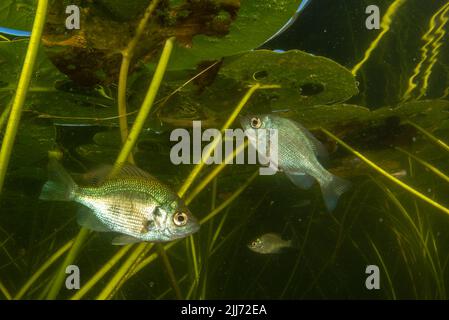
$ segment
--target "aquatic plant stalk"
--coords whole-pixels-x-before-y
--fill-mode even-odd
[[[446,143],[439,139],[429,132],[415,123],[409,120],[405,122],[408,124],[409,124],[419,131],[429,139],[436,144],[445,150],[449,152],[449,145],[446,144]]]
[[[35,63],[39,49],[40,41],[45,22],[48,5],[48,0],[39,0],[33,25],[32,33],[25,58],[11,110],[0,152],[0,194],[2,190],[11,154],[21,118],[22,109],[26,98],[27,92],[32,76]]]
[[[150,112],[162,81],[172,52],[175,38],[171,37],[166,42],[161,56],[148,91],[136,119],[115,163],[114,167],[110,175],[115,175],[120,169],[122,165],[126,162],[134,147],[141,131]]]
[[[123,145],[125,143],[128,136],[127,107],[126,97],[129,68],[135,52],[135,50],[140,39],[150,18],[153,14],[161,0],[152,0],[139,23],[134,36],[122,52],[122,61],[119,75],[118,94],[118,110],[120,129],[121,136]],[[129,162],[134,163],[132,154],[131,152],[128,158]]]
[[[182,300],[182,295],[176,279],[174,273],[173,269],[166,253],[163,245],[159,243],[155,246],[157,246],[158,252],[163,261],[163,263],[167,272],[168,277],[172,287],[175,293],[175,295],[178,300]]]
[[[123,263],[119,269],[114,275],[110,282],[106,286],[96,298],[98,300],[102,300],[110,298],[117,289],[115,285],[123,279],[127,272],[129,270],[139,257],[146,249],[147,243],[139,243],[137,247],[131,254],[129,258]]]
[[[113,266],[118,263],[121,258],[131,249],[132,245],[125,245],[114,255],[112,259],[111,259],[105,264],[104,264],[102,268],[96,272],[94,276],[93,276],[71,297],[70,300],[78,300],[84,296],[97,282],[99,280],[109,271],[110,271]]]
[[[173,38],[168,40],[155,74],[147,96],[144,102],[148,111],[141,116],[143,105],[135,123],[140,119],[140,123],[139,127],[134,125],[126,142],[115,164],[114,169],[111,175],[115,174],[126,160],[129,153],[132,149],[144,123],[156,95],[164,74],[173,46]],[[118,290],[122,283],[122,278],[126,276],[128,268],[122,264],[122,267],[103,290],[97,298],[102,299],[109,297]],[[238,105],[224,126],[223,130],[229,127],[234,121],[243,107],[248,101],[254,92],[258,89],[265,89],[280,88],[276,85],[262,86],[256,84],[250,88]],[[201,171],[203,161],[194,168],[201,166],[197,171],[195,175],[191,174],[178,193],[181,198],[193,182],[196,176]],[[143,260],[133,271],[131,275],[136,273],[147,264],[155,260],[158,255],[154,254]],[[213,215],[217,214],[233,201],[244,189],[237,189],[238,194],[224,202],[217,210],[212,211]],[[135,261],[134,256],[130,256],[124,264],[126,265],[131,264]],[[163,247],[165,251],[179,241],[174,241]],[[104,275],[91,280],[92,286]],[[110,260],[118,261],[115,256]],[[135,250],[140,250],[140,244]],[[250,184],[245,184],[245,188],[249,185]],[[250,183],[254,179],[250,179]],[[211,153],[214,148],[211,148]],[[138,132],[132,133],[138,130]]]
[[[186,199],[185,202],[186,205],[190,204],[193,199],[216,177],[226,166],[228,162],[229,163],[231,159],[233,159],[244,150],[245,150],[248,145],[248,141],[245,141],[245,143],[241,145],[231,154],[226,157],[224,161],[214,168],[212,172],[209,174],[203,179],[201,181],[189,195]]]
[[[447,19],[445,23],[443,19],[449,7],[449,3],[445,3],[431,18],[429,24],[429,28],[427,32],[420,38],[426,43],[420,48],[421,54],[421,59],[415,67],[412,75],[408,81],[408,85],[407,89],[403,95],[402,100],[403,102],[412,99],[412,93],[418,84],[415,80],[419,75],[425,63],[429,64],[425,74],[430,75],[433,65],[432,61],[436,62],[436,56],[440,47],[439,40],[441,40],[441,36],[444,36],[444,31],[442,29],[447,21]],[[427,90],[428,80],[424,80],[424,84],[422,85],[421,90]],[[442,22],[437,31],[437,21],[438,16]],[[433,48],[431,57],[429,57],[429,47],[432,46]],[[429,59],[432,63],[427,63]],[[435,36],[439,34],[438,38]]]
[[[251,177],[247,179],[247,181],[235,191],[234,191],[232,195],[225,200],[222,204],[213,210],[202,219],[200,221],[200,225],[202,225],[214,217],[228,206],[245,191],[248,186],[258,177],[259,173],[257,170]],[[140,262],[132,273],[135,274],[145,267],[150,263],[156,259],[155,253],[147,258],[145,258],[141,263]],[[167,250],[175,244],[179,242],[179,240],[170,242],[170,243],[164,246],[164,249]]]
[[[5,125],[7,120],[10,113],[11,108],[11,104],[8,104],[8,105],[2,113],[0,117],[0,135],[3,130],[4,126]]]
[[[421,164],[436,175],[444,180],[449,183],[449,176],[446,175],[441,171],[426,161],[418,157],[403,149],[399,147],[396,147],[395,149],[403,153],[404,153],[416,161]]]
[[[417,236],[418,244],[422,246],[424,256],[426,259],[425,261],[429,263],[434,277],[437,278],[440,273],[442,272],[438,272],[435,264],[434,259],[428,247],[428,243],[427,234],[425,235],[423,231],[419,228],[411,216],[403,205],[390,189],[381,182],[373,177],[370,177],[387,196],[392,203],[397,207],[399,211],[410,225]],[[444,292],[444,288],[443,291],[441,285],[437,280],[437,285],[439,288],[440,292]]]
[[[358,74],[357,73],[362,67],[369,59],[372,53],[377,47],[385,35],[390,29],[393,17],[396,13],[399,8],[407,1],[405,0],[395,0],[389,7],[383,17],[381,22],[381,26],[382,30],[372,43],[370,45],[366,51],[363,58],[360,62],[355,65],[351,71],[354,76]]]
[[[279,88],[281,87],[276,85],[266,86],[268,85],[263,86],[259,84],[252,85],[236,107],[220,131],[223,133],[225,129],[229,128],[235,120],[243,108],[255,92],[260,89],[268,89]],[[194,168],[190,173],[186,180],[178,192],[179,197],[183,197],[186,192],[190,187],[204,166],[205,164],[203,157],[200,162]],[[209,158],[218,144],[220,140],[218,139],[214,139],[209,148],[207,152],[205,153],[204,158]]]
[[[1,280],[0,282],[0,292],[4,295],[7,300],[12,300],[12,296],[11,295],[7,289],[2,282]]]
[[[47,260],[27,281],[21,288],[18,293],[14,296],[14,299],[17,300],[21,299],[24,295],[29,289],[43,273],[67,251],[70,249],[73,244],[74,240],[72,239],[59,249],[49,258]]]
[[[66,275],[65,271],[68,265],[73,264],[80,251],[82,246],[90,233],[88,229],[82,227],[74,241],[69,252],[58,270],[53,281],[46,299],[52,300],[56,299],[57,296],[64,282]]]
[[[393,301],[394,300],[398,299],[397,298],[393,283],[390,274],[389,270],[383,259],[381,254],[374,242],[367,234],[367,237],[373,249],[381,264],[383,272],[386,275],[387,281],[389,285]]]
[[[323,132],[332,139],[339,143],[339,144],[359,158],[375,170],[393,182],[407,191],[438,209],[449,215],[449,209],[440,204],[421,193],[390,174],[378,166],[360,153],[355,150],[347,144],[337,137],[325,129],[321,128],[322,132]]]

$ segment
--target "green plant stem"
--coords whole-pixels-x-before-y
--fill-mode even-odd
[[[147,8],[137,28],[134,36],[128,44],[128,45],[122,52],[122,60],[119,77],[118,92],[118,110],[120,129],[121,136],[123,145],[125,143],[128,136],[127,107],[126,97],[129,68],[135,52],[135,50],[149,20],[159,4],[160,0],[153,0]],[[131,163],[134,163],[133,156],[131,152],[127,160]]]
[[[420,192],[411,187],[400,180],[391,175],[387,172],[378,166],[373,162],[355,150],[347,144],[337,137],[322,127],[321,129],[324,133],[344,147],[346,149],[355,155],[375,170],[382,175],[407,191],[436,208],[449,215],[449,209],[429,198]]]
[[[156,95],[166,67],[174,43],[166,45],[151,85],[144,104],[150,109]],[[130,256],[111,280],[98,297],[101,298],[109,297],[120,288],[123,283],[122,279],[125,277],[129,269],[123,266],[135,261],[134,256]],[[134,144],[132,136],[137,136],[134,132],[137,127],[133,126],[130,134],[116,162],[114,171],[117,172],[121,166],[126,160],[128,155]],[[258,88],[265,89],[280,88],[276,85],[270,86],[263,86],[258,85],[251,87],[229,119],[226,123],[229,127],[237,116],[240,111],[252,95]],[[236,191],[237,195],[235,194],[228,199],[219,207],[211,212],[212,216],[208,215],[209,219],[216,215],[234,200],[257,176],[257,171],[244,186],[244,189],[240,188]],[[158,257],[158,253],[154,253],[146,258],[135,267],[130,276],[135,274]],[[196,177],[191,175],[190,181],[185,182],[178,192],[178,195],[182,196]],[[100,276],[89,280],[91,287],[101,279],[104,274]],[[165,251],[180,241],[176,240],[164,246]],[[140,116],[142,112],[143,106],[136,120],[136,123],[140,117],[146,118],[147,114]],[[116,255],[110,259],[108,263],[112,261],[117,262]],[[143,119],[137,134],[139,133],[145,120]],[[145,245],[140,243],[135,250],[140,250],[140,246]],[[167,42],[174,40],[170,38]],[[155,81],[159,83],[152,85]],[[198,175],[200,170],[196,170]],[[224,128],[227,128],[225,124]]]
[[[137,247],[131,254],[125,262],[121,266],[110,281],[97,297],[96,300],[104,300],[110,298],[113,294],[117,290],[118,284],[125,276],[128,271],[133,265],[137,260],[141,254],[145,251],[147,244],[143,242],[137,245]]]
[[[441,171],[426,161],[418,157],[403,149],[399,147],[396,147],[395,149],[403,153],[404,153],[419,163],[438,176],[442,179],[449,183],[449,176],[446,175]]]
[[[121,248],[118,251],[101,269],[95,273],[95,275],[78,290],[69,300],[78,300],[82,298],[97,282],[100,279],[127,253],[132,246],[133,245],[126,245]]]
[[[11,104],[8,104],[4,111],[2,113],[0,117],[0,135],[3,130],[4,126],[5,125],[8,118],[8,116],[10,113],[11,108]]]
[[[172,52],[175,38],[171,37],[166,42],[164,48],[148,91],[138,114],[130,132],[112,170],[111,175],[115,175],[120,169],[122,165],[126,162],[134,147],[141,131],[150,112],[162,81]]]
[[[211,219],[223,210],[233,202],[258,176],[260,172],[256,171],[250,178],[248,178],[246,182],[240,187],[227,199],[219,206],[213,210],[204,218],[200,222],[201,226],[202,225]],[[137,265],[133,272],[133,276],[135,274],[152,262],[157,258],[157,254],[152,254]],[[177,243],[181,240],[177,240],[172,242],[171,242],[164,246],[164,249],[167,250],[174,246]]]
[[[256,91],[260,89],[272,89],[280,87],[275,85],[271,86],[261,86],[260,84],[256,84],[251,86],[234,110],[220,131],[223,133],[225,129],[229,128],[235,120],[244,106],[246,105],[249,100]],[[205,164],[204,159],[201,159],[200,163],[195,166],[178,192],[178,195],[182,198],[186,192],[190,187],[204,166]],[[219,139],[214,139],[206,153],[204,158],[209,158],[220,141]]]
[[[7,289],[1,281],[0,282],[0,292],[4,295],[7,300],[12,300],[12,296],[11,295]]]
[[[45,23],[48,4],[48,0],[39,0],[34,21],[30,40],[19,80],[15,97],[12,105],[10,114],[0,152],[0,194],[4,184],[6,173],[12,150],[19,125],[22,111],[33,72],[37,55],[39,50],[39,46],[41,37]]]
[[[14,298],[16,300],[17,300],[21,299],[24,295],[40,276],[55,262],[59,259],[59,257],[63,255],[66,251],[70,249],[73,244],[74,240],[73,239],[69,241],[52,255],[27,281],[21,288]]]
[[[63,283],[66,276],[65,269],[66,271],[67,266],[72,265],[81,249],[81,248],[88,236],[90,232],[87,228],[81,228],[81,229],[74,241],[74,242],[68,254],[65,258],[62,264],[58,270],[56,274],[46,299],[52,300],[56,299],[57,296],[61,288]]]
[[[167,275],[174,291],[175,295],[178,300],[182,300],[182,295],[175,276],[174,272],[167,255],[166,253],[163,245],[159,243],[158,245],[157,243],[157,247],[159,254],[159,255],[162,259],[164,265],[167,272]]]
[[[194,189],[186,198],[185,203],[187,205],[189,205],[194,198],[221,172],[226,166],[230,161],[232,159],[233,159],[244,150],[245,150],[248,145],[248,141],[247,141],[241,145],[220,164],[217,166],[203,179],[201,181]]]
[[[409,124],[419,131],[425,136],[437,145],[444,149],[444,150],[449,152],[449,145],[446,144],[446,143],[439,139],[429,132],[415,123],[411,121],[409,121],[405,122]]]

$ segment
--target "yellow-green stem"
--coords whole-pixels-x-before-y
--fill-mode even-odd
[[[63,283],[66,276],[65,269],[66,271],[67,266],[72,265],[81,249],[82,246],[89,235],[90,231],[82,227],[76,238],[70,250],[57,272],[54,279],[49,292],[46,299],[52,300],[56,299],[57,296],[61,288]]]
[[[449,147],[446,143],[439,139],[429,132],[415,123],[411,121],[409,121],[405,122],[411,125],[423,134],[429,139],[436,144],[445,150],[449,152]]]
[[[437,168],[432,165],[426,161],[418,157],[403,149],[399,147],[394,148],[399,151],[404,153],[419,163],[438,176],[442,179],[449,183],[449,177]]]
[[[169,280],[175,293],[175,295],[178,300],[182,300],[182,295],[175,276],[173,269],[166,253],[163,245],[159,243],[157,246],[158,252],[162,259]]]
[[[186,199],[185,202],[186,205],[189,205],[194,198],[221,172],[226,166],[230,161],[232,159],[233,159],[244,150],[245,150],[248,145],[248,141],[245,141],[245,143],[241,145],[230,155],[228,155],[224,161],[213,169],[211,173],[209,174],[203,179],[201,181],[189,195]]]
[[[106,274],[112,267],[116,265],[121,258],[128,252],[132,245],[126,245],[121,248],[113,257],[113,258],[108,261],[100,270],[96,272],[94,276],[79,289],[69,300],[79,300]]]
[[[33,72],[35,63],[39,49],[40,42],[46,18],[46,14],[48,6],[48,0],[39,0],[33,25],[31,36],[17,88],[5,133],[0,152],[0,192],[1,194],[12,150],[19,125],[22,111]]]
[[[14,298],[16,300],[17,300],[21,299],[24,295],[40,276],[61,256],[73,245],[74,240],[73,239],[69,241],[52,255],[27,281],[21,288]]]
[[[133,265],[137,260],[141,254],[146,250],[147,243],[140,243],[137,247],[131,254],[128,258],[121,266],[110,281],[97,297],[96,300],[104,300],[110,298],[117,289],[117,285],[124,277],[128,271]]]
[[[136,33],[122,53],[122,60],[119,77],[118,94],[118,111],[120,128],[122,143],[124,144],[128,136],[127,109],[126,97],[129,68],[135,52],[135,49],[141,37],[150,18],[156,9],[160,1],[161,0],[153,0],[147,8],[136,30]],[[135,163],[131,152],[127,160],[131,163]]]
[[[4,295],[7,300],[12,300],[12,296],[11,295],[7,289],[1,281],[0,282],[0,292]]]
[[[379,173],[393,182],[407,191],[431,205],[449,215],[449,209],[431,199],[426,196],[403,182],[391,175],[387,172],[378,166],[360,153],[355,150],[347,144],[337,137],[322,127],[321,129],[324,133],[344,147],[346,149],[355,155]]]
[[[166,42],[164,48],[151,83],[149,89],[138,114],[131,130],[112,170],[111,175],[115,175],[120,169],[122,165],[126,162],[134,147],[147,118],[152,107],[165,73],[174,44],[174,38],[169,38]]]
[[[220,131],[223,133],[225,129],[229,128],[235,120],[239,114],[242,109],[246,104],[255,92],[259,89],[272,89],[280,87],[275,85],[271,86],[262,86],[259,84],[255,84],[250,88],[241,100],[232,113]],[[183,197],[186,192],[190,187],[204,166],[205,164],[204,159],[201,159],[200,163],[195,166],[178,192],[179,197]],[[214,139],[204,157],[205,159],[209,158],[220,141],[219,139]]]

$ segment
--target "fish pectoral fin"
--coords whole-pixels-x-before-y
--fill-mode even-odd
[[[131,244],[139,242],[142,242],[142,240],[128,235],[119,235],[112,240],[112,245],[124,245]]]
[[[311,176],[307,174],[303,173],[295,172],[286,172],[287,177],[297,186],[302,189],[306,190],[311,188],[315,181],[315,179]]]
[[[328,152],[326,148],[313,134],[300,124],[299,123],[295,123],[296,126],[303,132],[304,132],[307,137],[311,143],[313,151],[315,155],[318,159],[321,164],[326,165],[329,161],[329,157]]]
[[[77,221],[79,225],[88,229],[99,232],[111,232],[111,231],[104,223],[99,220],[89,208],[83,206],[83,207],[79,208],[78,212],[77,213]]]

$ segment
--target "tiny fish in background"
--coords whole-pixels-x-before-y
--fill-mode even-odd
[[[287,176],[294,184],[303,189],[309,189],[313,184],[316,179],[320,185],[327,209],[331,211],[335,209],[339,197],[350,188],[350,183],[330,173],[320,164],[319,160],[324,161],[327,157],[327,152],[323,145],[306,129],[301,125],[293,120],[274,115],[241,116],[241,124],[244,129],[278,129],[278,159],[277,163],[273,163],[273,159],[269,159],[270,166],[284,172]],[[250,142],[254,147],[258,145],[256,140],[250,137]]]
[[[179,197],[173,191],[146,172],[134,166],[125,165],[117,175],[112,178],[106,178],[112,167],[105,167],[91,174],[86,175],[96,182],[91,186],[83,187],[76,184],[72,178],[56,160],[49,160],[49,181],[43,186],[40,199],[55,201],[73,201],[83,204],[78,213],[77,221],[82,226],[98,232],[115,232],[122,234],[113,240],[113,244],[120,245],[144,241],[158,242],[169,241],[187,236],[199,230],[199,224]]]
[[[292,247],[292,240],[283,240],[279,234],[275,233],[267,233],[263,235],[252,241],[248,244],[248,248],[253,251],[262,254],[276,254],[282,252],[284,249]]]

